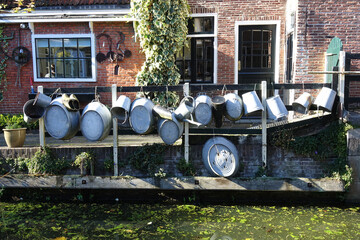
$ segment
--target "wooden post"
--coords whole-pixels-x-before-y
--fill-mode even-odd
[[[188,163],[189,161],[189,128],[189,124],[188,122],[184,122],[185,126],[184,132],[185,130],[184,141],[184,157],[186,162]],[[189,83],[185,83],[183,86],[184,97],[185,96],[189,96],[190,94],[190,90]]]
[[[40,146],[43,147],[45,146],[45,132],[44,119],[43,117],[39,119],[39,136]],[[43,93],[43,86],[38,86],[37,90],[38,90],[39,93]]]
[[[118,176],[118,122],[117,118],[113,117],[113,152],[114,170],[114,176]],[[117,86],[118,85],[114,84],[112,86],[112,106],[114,106],[116,102],[117,98]]]
[[[266,112],[267,108],[266,107],[267,89],[267,83],[266,81],[262,81],[261,86],[262,103],[264,110],[262,113],[262,155],[262,159],[263,167],[265,168],[267,165],[267,119]]]
[[[346,56],[346,52],[344,51],[340,51],[339,58],[339,68],[338,91],[339,99],[341,106],[341,111],[340,109],[341,114],[343,112],[343,108],[345,101],[345,70]]]

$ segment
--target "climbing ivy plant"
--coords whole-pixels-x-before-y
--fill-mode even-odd
[[[133,0],[131,3],[131,16],[137,19],[134,23],[134,27],[142,49],[145,54],[146,59],[136,79],[138,85],[142,86],[155,85],[177,85],[180,80],[180,75],[175,63],[175,54],[184,46],[188,30],[187,26],[189,14],[189,6],[186,0]],[[147,95],[156,103],[167,106],[175,106],[178,100],[177,95],[173,92],[155,92]]]
[[[3,99],[3,94],[6,90],[7,84],[6,76],[6,72],[5,70],[7,65],[6,64],[7,57],[2,53],[0,51],[0,53],[2,56],[0,62],[0,103]],[[3,39],[5,37],[3,33],[4,33],[4,28],[5,28],[3,24],[1,24],[0,27],[0,40],[0,44],[2,47],[3,51],[7,52],[7,48],[8,44],[7,40]]]

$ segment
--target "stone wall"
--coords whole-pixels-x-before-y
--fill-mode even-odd
[[[260,176],[264,174],[269,177],[276,177],[287,178],[296,177],[319,178],[323,177],[326,172],[328,166],[332,163],[332,159],[320,161],[301,156],[297,156],[290,152],[286,152],[282,150],[268,145],[268,166],[267,171],[261,174]],[[261,159],[261,136],[251,135],[245,135],[238,137],[227,137],[236,145],[239,155],[239,170],[235,177],[246,177],[244,178],[259,176],[262,164]],[[74,162],[76,155],[85,151],[91,151],[95,153],[97,161],[95,171],[95,175],[111,175],[114,173],[104,170],[104,161],[108,160],[112,160],[113,152],[113,147],[100,147],[83,148],[71,147],[54,147],[52,149],[57,157],[63,157]],[[164,154],[164,162],[161,166],[167,174],[167,176],[182,176],[181,172],[177,169],[176,165],[183,156],[183,146],[172,146],[167,148]],[[119,174],[122,175],[128,175],[138,177],[148,177],[148,174],[144,173],[132,168],[127,161],[128,156],[140,147],[119,147]],[[190,145],[190,159],[195,167],[198,176],[210,176],[203,163],[202,158],[202,152],[203,144],[207,138],[195,145]],[[0,157],[31,157],[39,148],[0,148]],[[78,168],[68,169],[67,174],[79,174]]]
[[[360,129],[352,129],[354,130],[349,130],[347,134],[348,154],[348,159],[349,163],[353,170],[353,181],[350,187],[349,191],[347,195],[347,200],[350,202],[360,202]]]

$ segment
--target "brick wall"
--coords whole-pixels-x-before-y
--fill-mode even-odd
[[[360,5],[358,0],[341,1],[335,0],[321,0],[315,1],[299,0],[298,11],[298,20],[297,31],[298,35],[297,42],[297,56],[295,80],[307,82],[322,82],[324,79],[323,75],[319,75],[307,74],[311,71],[321,71],[325,70],[325,53],[332,38],[336,37],[340,38],[343,44],[343,51],[350,53],[360,53],[360,34],[359,30],[360,24]],[[352,61],[351,70],[360,70],[360,61]],[[355,84],[350,88],[353,89],[360,89],[360,84]],[[354,94],[350,89],[350,94],[360,96],[358,92]]]
[[[268,0],[266,1],[250,0],[245,1],[241,0],[188,0],[189,4],[190,4],[192,13],[218,13],[218,19],[218,83],[227,83],[232,84],[234,83],[235,45],[235,21],[260,21],[281,20],[281,36],[284,36],[285,20],[285,10],[286,0]],[[283,73],[283,51],[280,51],[280,73]],[[284,37],[281,37],[280,49],[284,49]],[[280,74],[280,79],[283,79],[282,74]]]
[[[97,82],[93,83],[68,83],[60,82],[54,83],[48,82],[34,83],[35,91],[37,86],[41,85],[47,88],[87,87],[104,86],[110,86],[115,83],[119,86],[125,86],[134,85],[136,75],[140,69],[145,58],[144,54],[140,52],[139,42],[135,42],[132,23],[120,22],[97,22],[93,24],[95,36],[104,31],[112,37],[113,41],[113,52],[119,37],[118,31],[122,32],[126,35],[125,45],[132,53],[131,57],[119,62],[119,74],[114,76],[114,70],[116,62],[112,63],[108,61],[101,63],[97,63]],[[17,65],[11,60],[7,60],[7,90],[4,94],[4,99],[0,104],[0,113],[20,113],[24,104],[28,99],[28,94],[30,91],[30,83],[29,79],[33,76],[33,58],[29,62],[21,68],[21,79],[22,87],[15,86],[15,82],[17,75]],[[34,34],[71,34],[90,33],[90,31],[88,23],[35,23]],[[6,24],[5,36],[10,36],[12,31],[16,34],[14,39],[9,41],[9,46],[8,48],[10,53],[18,44],[17,38],[18,34],[19,24]],[[32,53],[31,34],[30,30],[21,30],[21,45],[27,47]],[[101,93],[101,101],[107,104],[111,103],[111,93]],[[106,54],[109,50],[109,46],[105,42],[105,46],[101,48],[101,52]],[[96,55],[99,51],[97,42],[96,41]]]

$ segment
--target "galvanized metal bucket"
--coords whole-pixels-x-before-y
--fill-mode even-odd
[[[276,95],[267,99],[266,98],[266,103],[268,114],[268,118],[274,120],[282,120],[288,116],[288,112],[285,105],[284,104],[279,95]]]
[[[200,95],[195,99],[195,103],[194,116],[196,121],[204,125],[206,125],[210,123],[212,119],[212,102],[210,97],[206,95]]]
[[[212,104],[213,108],[212,109],[214,118],[215,126],[216,128],[220,128],[222,125],[224,113],[225,107],[225,98],[222,96],[216,96],[212,98]]]
[[[158,133],[165,144],[171,145],[175,143],[182,135],[184,130],[183,123],[179,122],[173,114],[173,116],[172,120],[166,119],[162,119],[162,118],[158,120]]]
[[[31,99],[26,102],[23,107],[24,121],[28,123],[36,122],[38,120],[42,117],[44,116],[46,109],[43,107],[39,107],[41,106],[34,105],[35,99]]]
[[[154,116],[165,119],[172,120],[173,118],[173,113],[168,109],[159,105],[155,105],[152,110],[154,115]]]
[[[127,120],[128,119],[130,110],[131,102],[130,98],[124,95],[121,95],[117,100],[114,105],[110,110],[113,117],[115,117],[123,123],[125,123]]]
[[[333,90],[329,88],[325,87],[323,87],[320,92],[316,98],[314,103],[319,109],[331,112],[334,102],[336,96],[336,92]]]
[[[263,105],[262,105],[260,100],[256,92],[257,91],[253,91],[249,92],[242,94],[243,103],[244,107],[244,113],[247,117],[247,115],[255,113],[259,111],[264,111]]]
[[[309,94],[311,93],[304,92],[304,93],[292,103],[292,107],[294,111],[299,112],[297,113],[307,114],[311,106],[312,102],[312,96]]]
[[[79,111],[70,111],[64,106],[62,101],[62,97],[58,97],[51,102],[50,106],[47,107],[46,112],[44,118],[45,127],[47,131],[52,137],[57,139],[64,140],[70,139],[75,136],[79,129],[80,125],[80,115]]]
[[[100,141],[106,138],[111,130],[112,121],[110,110],[103,104],[97,101],[93,101],[86,106],[83,111],[81,118],[81,122],[80,126],[82,134],[84,135],[87,140],[92,141]]]
[[[224,113],[225,117],[232,121],[234,121],[238,120],[242,117],[243,113],[243,103],[241,99],[237,94],[233,93],[229,93],[224,96],[225,100],[225,111]]]
[[[234,176],[237,172],[239,168],[239,157],[238,152],[235,146],[232,142],[227,139],[223,137],[213,137],[206,142],[202,150],[202,156],[203,162],[206,168],[212,176],[213,175],[223,177],[229,177]]]
[[[45,108],[49,106],[52,100],[51,97],[48,96],[42,93],[38,92],[35,97],[35,100],[33,104],[39,107]]]
[[[134,131],[139,134],[147,134],[151,132],[153,130],[154,126],[154,119],[152,111],[154,105],[152,101],[146,98],[139,98],[132,102],[130,113],[130,124],[133,130]]]
[[[195,104],[193,97],[189,96],[187,96],[183,98],[178,107],[174,112],[176,117],[179,121],[182,121],[184,119],[189,119],[194,110]]]

